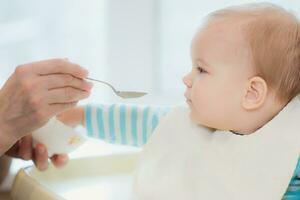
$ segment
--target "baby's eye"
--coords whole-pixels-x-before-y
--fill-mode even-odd
[[[197,70],[201,73],[206,73],[206,72],[203,68],[199,67],[197,67]]]

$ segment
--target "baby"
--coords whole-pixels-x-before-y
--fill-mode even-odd
[[[183,82],[186,86],[185,98],[190,110],[189,114],[191,121],[209,129],[230,131],[230,134],[248,135],[253,133],[265,125],[277,115],[300,91],[300,23],[294,15],[279,7],[271,4],[249,4],[243,6],[231,7],[216,11],[207,16],[206,21],[193,38],[191,48],[191,56],[193,65],[190,72],[183,77]],[[60,120],[70,125],[76,125],[80,124],[86,127],[89,136],[102,139],[109,142],[127,145],[141,146],[147,143],[153,131],[159,124],[162,118],[170,111],[171,107],[158,106],[120,105],[89,105],[66,111],[59,116]],[[300,188],[298,184],[300,172],[300,162],[298,162],[288,188],[283,195],[283,199],[300,199]]]

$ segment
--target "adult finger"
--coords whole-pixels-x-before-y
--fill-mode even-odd
[[[33,67],[35,72],[39,74],[39,75],[58,74],[56,73],[70,74],[74,76],[79,78],[83,78],[87,77],[88,73],[88,71],[77,64],[69,62],[68,60],[62,59],[51,59],[49,60],[45,60],[36,62],[31,64]]]
[[[33,161],[34,161],[36,167],[41,171],[43,171],[47,169],[48,167],[48,153],[46,147],[42,144],[37,144],[34,151],[34,157]]]
[[[69,74],[52,74],[48,75],[40,76],[39,81],[40,79],[39,83],[40,83],[42,88],[49,89],[53,89],[65,87],[72,87],[78,89],[84,90],[85,91],[89,91],[92,87],[93,84],[92,83],[80,78],[75,77]]]
[[[60,155],[55,155],[51,157],[51,161],[55,167],[60,168],[66,165],[68,161],[69,160],[68,155],[64,154],[58,154]]]
[[[30,160],[32,157],[32,139],[31,135],[26,135],[28,136],[24,136],[20,141],[19,144],[18,157],[19,157],[25,160]]]
[[[78,101],[69,103],[56,104],[52,104],[48,105],[50,106],[49,111],[50,109],[50,114],[53,115],[57,115],[64,111],[74,107],[77,105]]]
[[[78,101],[86,98],[89,97],[90,93],[90,92],[78,89],[71,87],[66,87],[62,88],[59,88],[51,90],[46,93],[45,99],[47,99],[47,103],[50,104],[68,103]]]

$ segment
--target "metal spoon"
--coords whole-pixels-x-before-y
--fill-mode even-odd
[[[148,93],[143,92],[131,91],[121,91],[117,90],[110,84],[104,81],[98,80],[93,78],[89,78],[90,77],[86,78],[86,79],[100,83],[106,84],[107,85],[111,88],[116,95],[122,98],[136,98],[141,97],[147,94]]]

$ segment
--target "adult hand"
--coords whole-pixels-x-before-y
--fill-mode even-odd
[[[29,133],[42,126],[52,117],[67,109],[68,109],[76,105],[78,101],[88,97],[90,93],[91,84],[83,79],[87,77],[88,72],[78,65],[63,59],[51,59],[22,65],[17,67],[15,71],[10,77],[0,91],[0,156],[5,152],[14,144]]]
[[[48,167],[48,153],[46,147],[42,144],[37,144],[35,148],[32,148],[32,139],[31,134],[26,136],[25,136],[15,143],[5,154],[11,157],[18,158],[25,160],[32,160],[37,168],[42,171],[46,170]],[[62,167],[66,164],[68,160],[68,156],[64,154],[59,154],[61,155],[55,155],[50,158],[50,159],[54,166],[58,167]]]

